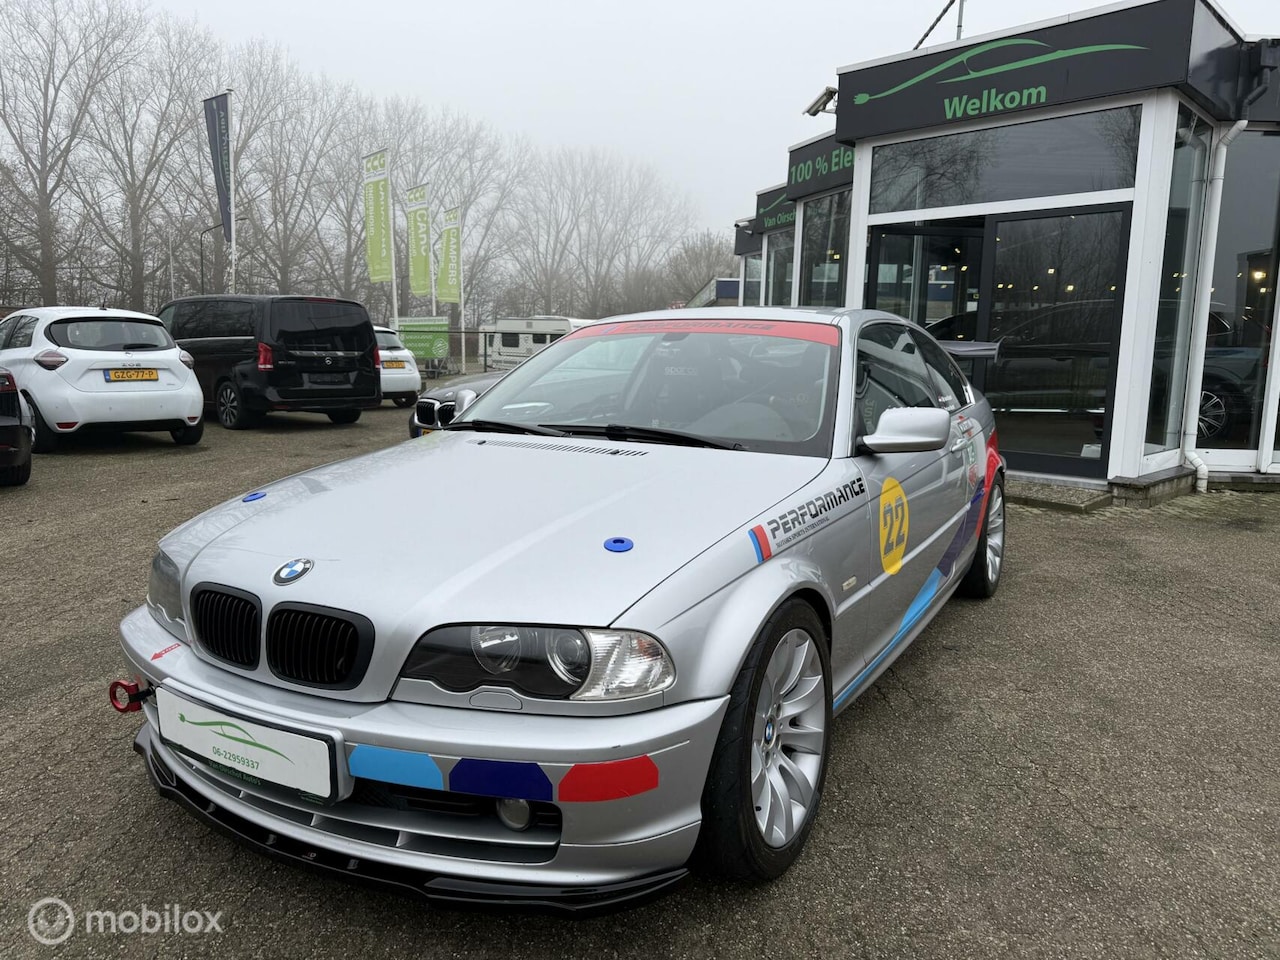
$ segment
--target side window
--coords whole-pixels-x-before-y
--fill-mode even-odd
[[[501,334],[501,346],[504,348],[518,348],[520,345],[520,334],[516,333],[507,333],[505,332]]]
[[[34,317],[19,318],[17,325],[12,334],[8,347],[9,349],[30,347],[32,343],[33,332],[37,321]]]
[[[208,301],[194,301],[178,305],[175,312],[173,335],[176,339],[201,339],[212,336],[207,319],[207,313]]]
[[[4,349],[4,341],[10,330],[16,322],[20,318],[16,316],[11,316],[0,320],[0,349]]]
[[[855,394],[856,402],[855,426],[859,434],[874,434],[882,412],[894,407],[937,407],[936,390],[920,352],[907,327],[896,323],[872,323],[862,328],[858,338]]]
[[[173,321],[175,310],[175,305],[169,305],[162,309],[157,315],[166,329],[170,331],[171,335],[173,331]]]
[[[969,390],[967,381],[946,352],[926,334],[919,331],[913,331],[913,337],[935,385],[937,405],[950,412],[954,412],[972,403],[972,396]]]
[[[221,332],[217,335],[228,337],[255,337],[254,316],[256,306],[253,302],[235,301],[228,301],[222,304],[223,309],[219,328]]]
[[[547,334],[543,333],[535,333],[531,335],[533,344],[538,345],[545,345],[547,342]]]

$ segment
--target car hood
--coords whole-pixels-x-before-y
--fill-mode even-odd
[[[309,471],[261,489],[264,496],[251,502],[235,501],[207,513],[169,536],[162,544],[184,571],[184,584],[215,583],[250,591],[262,599],[264,612],[286,600],[356,611],[374,622],[380,652],[401,663],[416,638],[433,625],[460,622],[511,622],[606,626],[673,572],[816,476],[827,462],[823,459],[664,445],[467,432],[437,432],[381,452]],[[273,573],[296,557],[314,561],[311,571],[286,587],[273,584]],[[605,541],[625,537],[634,545],[623,553],[606,549]]]

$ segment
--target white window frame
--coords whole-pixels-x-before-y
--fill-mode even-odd
[[[1132,203],[1120,340],[1116,360],[1116,393],[1111,413],[1112,425],[1107,471],[1108,478],[1140,475],[1144,470],[1145,432],[1164,236],[1173,148],[1169,111],[1176,126],[1177,98],[1170,90],[1157,90],[1139,94],[1099,99],[1041,111],[1031,111],[994,119],[988,117],[858,142],[858,160],[855,164],[849,249],[851,259],[845,306],[861,306],[864,302],[868,271],[869,229],[879,225],[1068,208],[1111,203]],[[1124,106],[1139,106],[1141,113],[1134,188],[1121,189],[870,214],[871,175],[877,147],[955,134],[1099,112]],[[1177,453],[1168,450],[1151,458],[1157,459]],[[1156,139],[1168,127],[1168,138]],[[1163,169],[1165,176],[1151,175]]]

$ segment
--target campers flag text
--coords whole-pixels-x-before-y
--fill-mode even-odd
[[[425,297],[431,294],[431,249],[430,218],[426,184],[408,190],[406,201],[408,228],[408,260],[410,289],[412,294]]]
[[[388,156],[386,149],[363,157],[364,211],[366,239],[366,257],[370,282],[389,282],[393,279],[391,206],[389,197]]]
[[[441,235],[441,260],[437,284],[437,299],[444,303],[460,303],[461,283],[461,211],[459,207],[444,211],[444,228]]]

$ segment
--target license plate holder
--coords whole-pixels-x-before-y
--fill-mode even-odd
[[[336,745],[332,737],[319,733],[247,718],[200,702],[161,686],[155,691],[159,735],[168,744],[189,756],[243,779],[289,788],[325,801],[334,801],[337,795]]]
[[[158,370],[154,368],[113,368],[102,370],[105,382],[154,382],[159,380]]]

